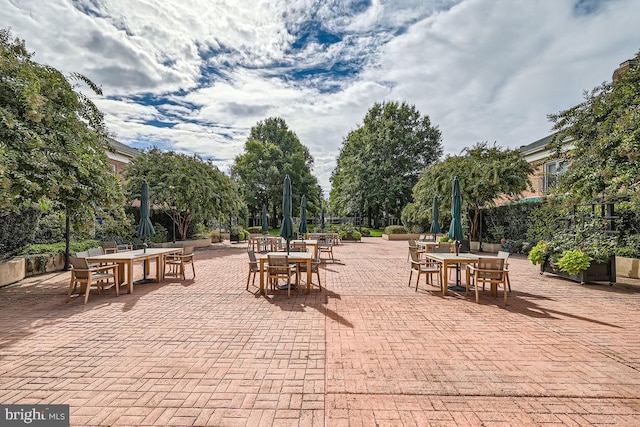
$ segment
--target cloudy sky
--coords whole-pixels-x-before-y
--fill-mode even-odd
[[[37,60],[63,70],[83,73],[103,88],[104,96],[96,99],[118,141],[140,148],[153,146],[210,157],[227,173],[234,157],[241,153],[251,126],[268,117],[282,117],[315,157],[315,174],[328,195],[329,178],[345,136],[359,125],[374,102],[403,101],[414,105],[442,131],[445,153],[455,154],[481,140],[514,149],[548,135],[551,125],[545,116],[580,103],[583,92],[611,79],[614,68],[640,51],[640,0],[69,0],[0,0],[0,28],[10,28],[13,36],[24,39]]]

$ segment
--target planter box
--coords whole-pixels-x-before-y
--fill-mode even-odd
[[[417,240],[419,238],[420,234],[390,234],[392,235],[383,234],[382,237],[385,240],[408,240],[413,239]]]
[[[43,254],[39,255],[29,255],[25,256],[25,277],[29,277],[40,274],[52,272],[61,271],[64,267],[64,254]]]
[[[19,281],[25,278],[25,274],[26,270],[25,265],[25,259],[21,257],[20,258],[16,258],[0,263],[0,287],[14,283]]]
[[[483,242],[482,246],[483,252],[489,252],[496,253],[502,250],[501,244],[499,243],[487,243]]]
[[[640,259],[623,257],[616,256],[616,271],[618,275],[631,278],[638,279],[640,278]]]
[[[588,269],[571,275],[565,272],[560,271],[545,262],[541,267],[541,274],[545,272],[551,273],[561,277],[569,279],[583,284],[589,282],[607,282],[611,285],[616,282],[616,257],[612,256],[608,262],[598,263],[592,262]]]
[[[191,246],[195,248],[202,247],[206,247],[210,246],[212,241],[210,237],[205,239],[196,239],[190,240],[176,241],[175,243],[171,242],[160,243],[158,244],[154,244],[154,247],[182,247],[182,248]]]

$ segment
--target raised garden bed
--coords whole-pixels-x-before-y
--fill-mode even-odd
[[[571,274],[558,270],[547,262],[541,265],[540,275],[546,272],[584,284],[590,282],[607,282],[612,286],[616,281],[616,260],[614,255],[606,262],[598,263],[592,262],[588,269],[581,271],[576,274]]]

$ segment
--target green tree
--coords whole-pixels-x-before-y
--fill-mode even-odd
[[[291,179],[295,212],[300,207],[295,201],[300,200],[302,195],[306,195],[308,213],[313,214],[319,212],[322,200],[322,193],[316,177],[312,175],[313,159],[308,150],[299,140],[295,133],[289,129],[285,121],[281,118],[268,118],[253,127],[244,148],[244,153],[236,157],[232,169],[232,178],[238,182],[251,216],[255,218],[261,215],[262,205],[266,204],[272,213],[271,218],[273,227],[277,226],[277,219],[281,213],[283,183],[285,175],[289,175]]]
[[[382,212],[391,213],[399,217],[403,206],[411,200],[412,189],[424,169],[438,160],[442,153],[441,134],[437,127],[432,126],[428,116],[422,116],[416,108],[405,103],[391,102],[375,103],[366,115],[361,126],[348,134],[337,159],[337,165],[332,174],[331,206],[335,213],[341,215],[351,215],[361,212],[366,212],[370,223],[373,218],[375,227]]]
[[[450,212],[453,180],[454,176],[459,177],[463,206],[473,212],[470,223],[470,234],[472,238],[476,238],[479,220],[480,210],[494,205],[497,198],[502,197],[516,197],[531,186],[529,175],[533,172],[533,168],[523,157],[519,151],[510,149],[502,150],[495,146],[489,146],[487,142],[477,144],[471,148],[466,148],[461,156],[449,156],[444,160],[425,170],[413,190],[415,202],[419,207],[417,210],[423,218],[430,211],[434,195],[439,197],[441,212]]]
[[[94,222],[96,212],[104,208],[115,208],[123,202],[122,189],[105,155],[108,148],[107,135],[102,114],[88,97],[77,90],[77,84],[83,83],[96,93],[101,94],[100,89],[86,77],[75,73],[67,77],[53,67],[40,64],[32,60],[32,54],[27,51],[24,41],[12,40],[8,30],[0,30],[0,139],[0,209],[9,209],[32,203],[43,203],[52,205],[66,212],[67,255],[70,225],[78,228]]]
[[[568,202],[590,202],[597,199],[630,198],[636,206],[640,204],[640,53],[638,53],[627,71],[619,77],[615,83],[604,83],[585,95],[585,101],[575,107],[548,116],[558,133],[551,144],[557,148],[559,156],[565,156],[570,162],[567,170],[560,178],[556,192],[568,195]],[[562,146],[568,142],[574,146],[571,150],[561,154]]]
[[[142,178],[146,178],[150,188],[150,200],[153,209],[160,209],[170,216],[175,224],[179,240],[185,238],[191,224],[223,219],[231,215],[238,215],[245,208],[235,184],[215,166],[209,161],[204,161],[200,157],[172,152],[164,152],[157,148],[151,148],[133,160],[124,171],[127,179],[126,194],[130,200],[139,199],[141,190]],[[173,211],[172,206],[177,207]]]

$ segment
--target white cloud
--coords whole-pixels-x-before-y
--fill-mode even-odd
[[[501,146],[517,147],[547,135],[551,126],[545,116],[581,102],[583,91],[609,79],[619,63],[635,55],[640,47],[636,19],[640,14],[640,2],[634,0],[582,3],[576,11],[570,1],[490,0],[372,0],[368,8],[364,2],[332,0],[223,1],[185,0],[178,2],[127,0],[20,0],[0,0],[0,22],[25,41],[37,60],[67,71],[81,72],[102,86],[108,98],[96,98],[111,130],[125,143],[148,143],[216,158],[222,170],[227,171],[235,156],[241,153],[250,128],[267,117],[282,116],[315,158],[315,172],[327,194],[329,190],[329,178],[344,137],[359,124],[373,103],[392,99],[413,104],[443,131],[445,151],[453,154],[478,141],[496,141]],[[326,46],[311,36],[335,38],[334,43]],[[309,40],[300,39],[304,31],[310,32]]]

